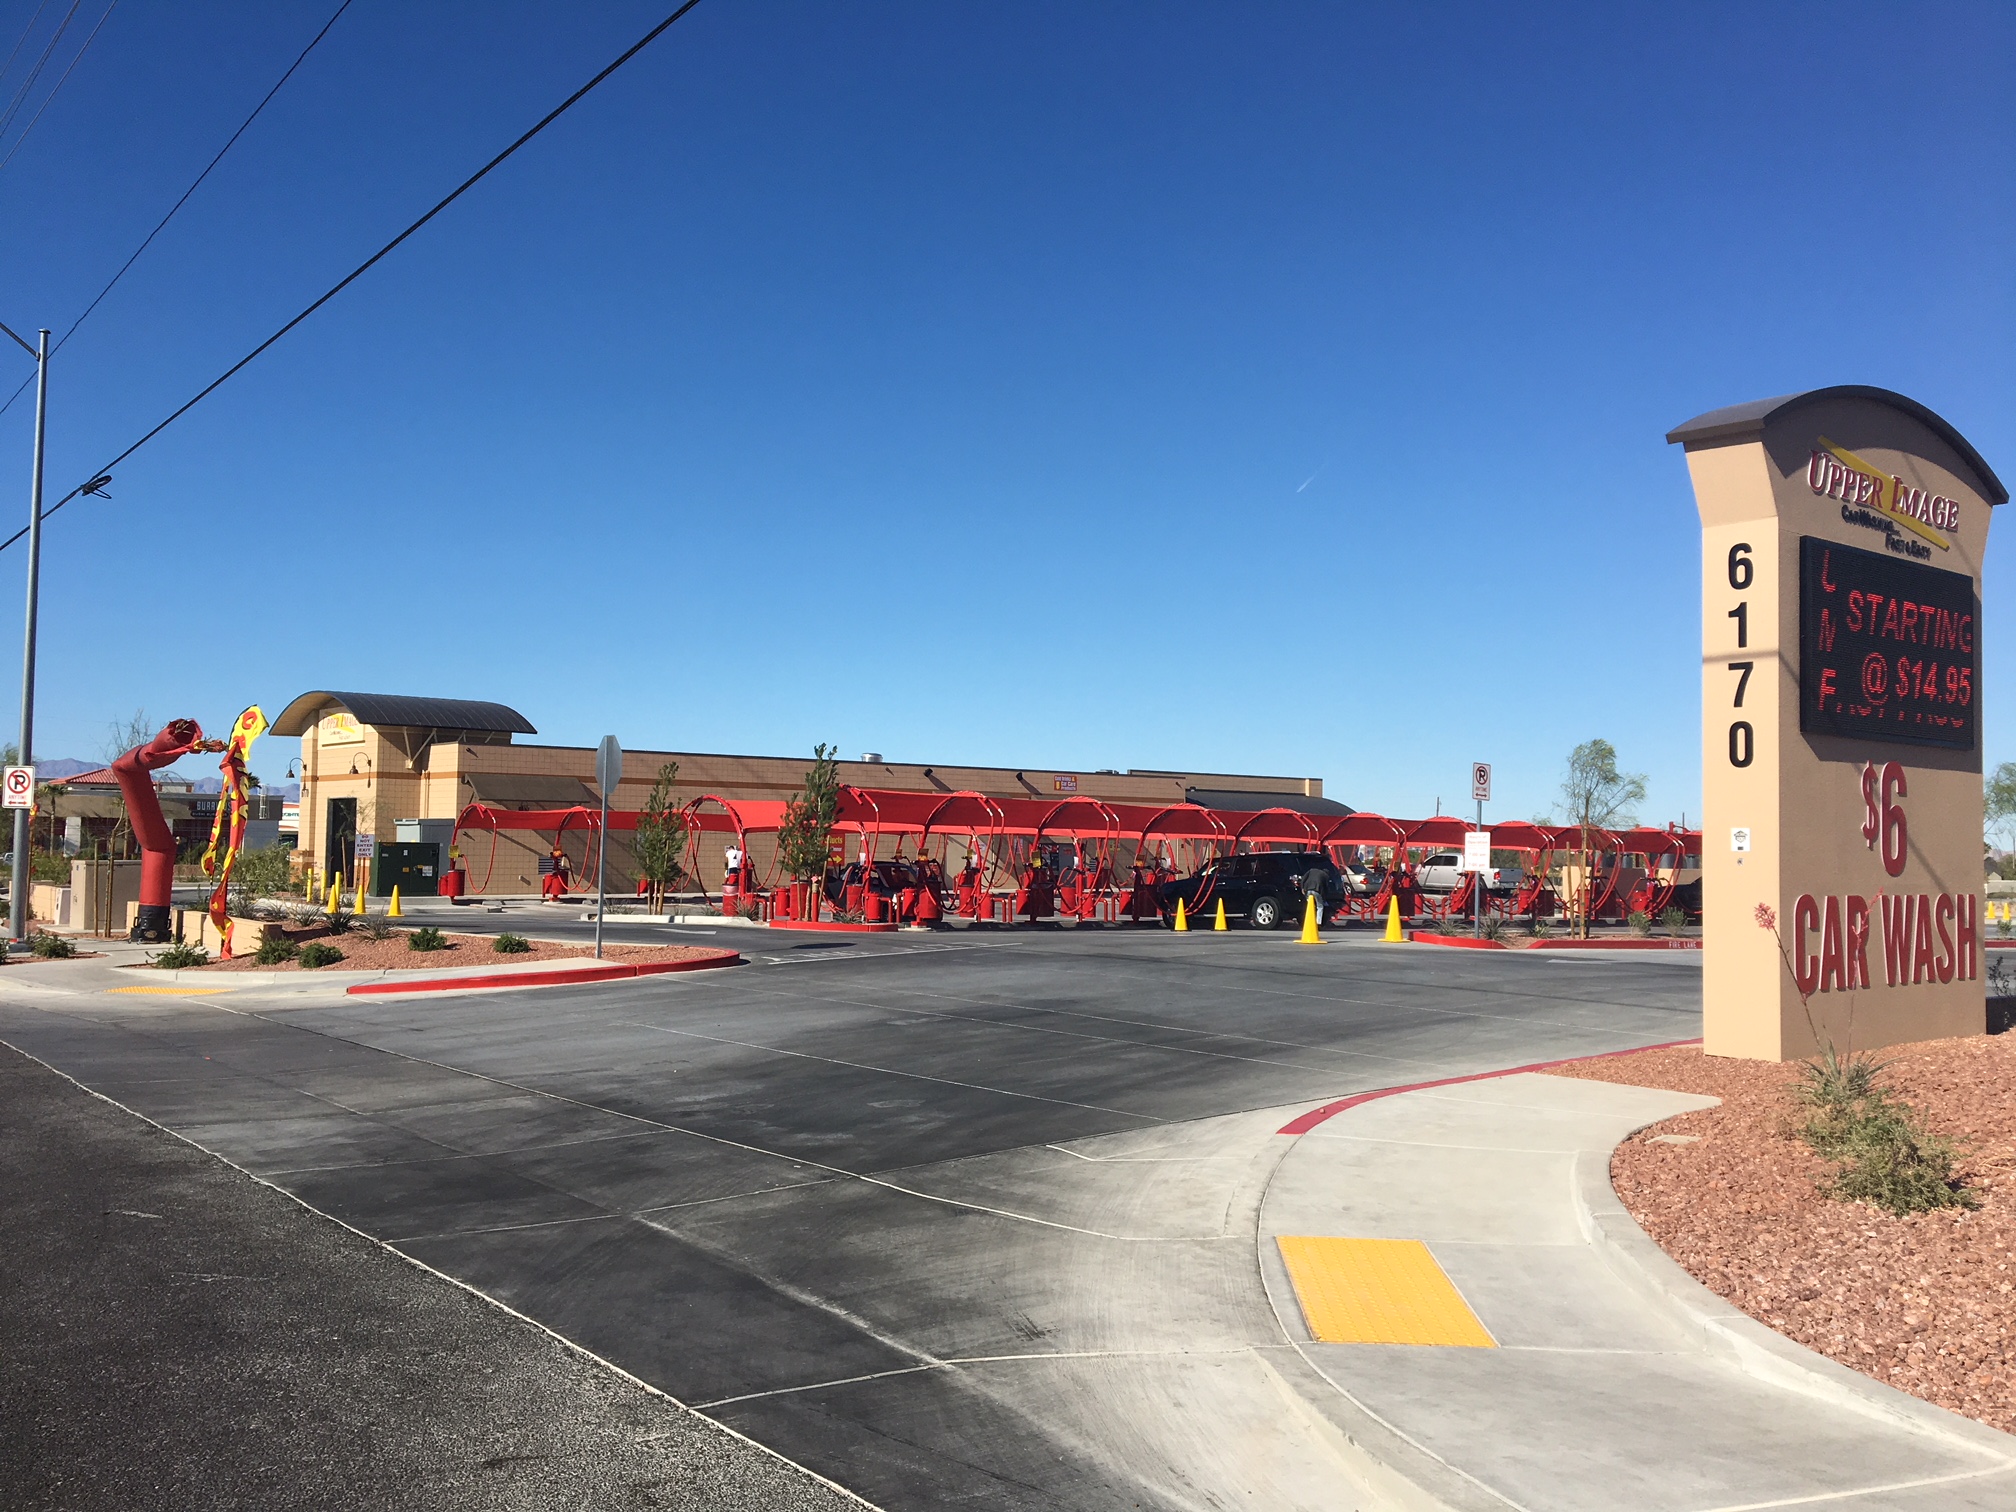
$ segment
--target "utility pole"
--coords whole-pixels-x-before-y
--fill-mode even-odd
[[[19,751],[18,764],[32,766],[40,539],[42,520],[46,409],[50,331],[41,329],[37,346],[32,348],[14,331],[0,324],[0,329],[37,359],[37,390],[31,486],[31,517],[28,530],[28,557]],[[16,942],[27,939],[32,808],[17,808],[14,814],[12,878],[9,905],[9,937]]]

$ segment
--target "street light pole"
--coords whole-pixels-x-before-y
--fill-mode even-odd
[[[41,329],[37,346],[32,348],[16,333],[0,324],[0,329],[33,355],[37,362],[37,391],[31,487],[31,517],[28,529],[28,556],[20,733],[18,764],[32,765],[32,754],[40,543],[42,517],[47,387],[50,331]],[[17,942],[28,938],[28,894],[30,883],[31,808],[25,806],[14,811],[13,862],[9,906],[9,937]]]

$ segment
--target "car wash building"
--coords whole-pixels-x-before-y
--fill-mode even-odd
[[[493,702],[318,690],[299,695],[273,720],[272,734],[302,739],[298,858],[319,877],[355,875],[360,841],[376,857],[408,845],[438,846],[436,866],[448,866],[458,819],[475,804],[494,810],[551,810],[597,806],[594,748],[528,743],[538,730],[516,709]],[[1321,778],[1140,769],[1094,771],[899,763],[870,754],[839,764],[839,781],[859,788],[945,794],[968,792],[1006,799],[1086,797],[1133,804],[1198,803],[1217,810],[1287,809],[1313,815],[1348,815],[1352,810],[1323,796]],[[678,763],[677,799],[788,800],[800,791],[809,758],[641,750],[626,752],[624,779],[609,801],[613,810],[642,810],[661,765]],[[465,857],[472,891],[493,895],[535,892],[548,837],[529,831],[492,831],[468,843],[484,853]],[[612,834],[609,859],[612,886],[628,877],[626,848]],[[719,887],[722,856],[702,851],[700,886]]]

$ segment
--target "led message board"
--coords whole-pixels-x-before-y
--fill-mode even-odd
[[[1977,724],[1979,613],[1973,577],[1809,536],[1800,537],[1800,729],[1806,733],[1974,749]]]

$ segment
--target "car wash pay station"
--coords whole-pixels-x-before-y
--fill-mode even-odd
[[[1982,565],[1992,509],[2008,492],[1964,436],[1926,407],[1885,389],[1836,387],[1709,412],[1668,434],[1685,448],[1703,531],[1704,1043],[1708,1053],[1774,1060],[1808,1056],[1827,1043],[1841,1053],[1986,1031],[1982,965],[1982,770],[1979,656]]]

